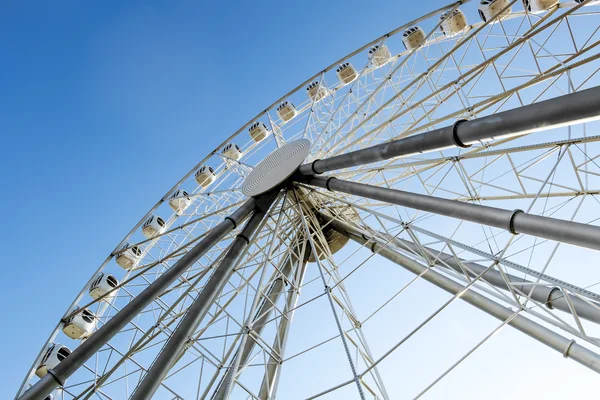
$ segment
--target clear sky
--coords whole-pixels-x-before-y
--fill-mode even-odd
[[[40,1],[0,2],[0,122],[2,215],[1,316],[0,342],[4,345],[0,378],[0,399],[11,398],[47,336],[81,287],[124,235],[177,180],[225,138],[276,99],[319,70],[368,41],[408,21],[449,2],[445,0],[414,1],[382,0],[377,2],[308,0],[300,2],[266,1],[256,2],[132,1],[124,2]],[[560,355],[550,353],[549,359],[561,361]]]

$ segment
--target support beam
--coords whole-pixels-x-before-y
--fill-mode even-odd
[[[70,355],[22,395],[18,400],[39,400],[43,399],[59,386],[63,386],[66,380],[92,356],[98,351],[114,336],[142,311],[209,250],[218,243],[251,213],[255,208],[256,200],[249,199],[229,217],[209,231],[205,238],[197,244],[172,266],[138,295],[85,341],[80,344]]]
[[[492,269],[487,271],[481,278],[497,288],[508,291],[512,288],[527,295],[532,299],[550,309],[557,309],[572,314],[570,303],[578,317],[600,324],[600,304],[591,301],[595,306],[574,296],[567,297],[558,287],[551,287],[540,284],[535,285],[535,282],[506,273],[505,275],[510,284],[510,288],[500,272]],[[431,257],[436,259],[436,266],[452,269],[460,274],[464,274],[465,270],[471,277],[475,277],[483,273],[488,268],[480,264],[456,258],[454,255],[424,246],[418,246],[414,243],[403,239],[393,237],[383,232],[374,232],[378,236],[393,242],[398,247],[420,255],[422,249],[426,251]]]
[[[579,123],[600,117],[600,87],[596,87],[585,90],[468,121],[464,120],[459,121],[452,125],[438,129],[322,160],[316,160],[311,163],[300,166],[299,171],[302,175],[308,176],[346,168],[355,167],[403,156],[433,151],[451,147],[461,147],[465,148],[476,142],[498,139],[571,124]]]
[[[281,295],[284,291],[289,281],[293,281],[291,274],[294,272],[294,267],[299,260],[292,250],[286,258],[283,265],[280,276],[271,284],[260,306],[256,312],[254,319],[248,327],[247,338],[240,345],[234,366],[235,364],[239,368],[230,368],[223,378],[217,390],[214,394],[212,398],[218,400],[226,399],[233,387],[233,382],[237,373],[237,369],[246,365],[250,355],[256,344],[254,337],[259,337],[264,329],[266,323],[270,320],[274,309]],[[304,265],[308,259],[310,252],[306,251]],[[282,320],[286,318],[282,316]],[[303,269],[303,266],[298,267]]]
[[[295,284],[290,286],[287,296],[283,315],[278,327],[277,333],[272,346],[273,351],[267,363],[265,373],[258,396],[259,400],[266,400],[271,398],[275,398],[275,394],[280,375],[280,371],[282,367],[284,354],[289,331],[300,294],[300,287],[302,286],[306,270],[306,261],[299,264]],[[306,249],[305,255],[310,256],[310,250]],[[275,356],[278,355],[280,359]]]
[[[527,335],[557,351],[566,358],[570,358],[596,372],[600,374],[600,355],[597,354],[578,344],[573,340],[568,339],[545,327],[521,315],[514,316],[514,310],[509,309],[486,297],[425,266],[414,260],[376,242],[372,242],[373,238],[343,222],[326,217],[324,218],[329,221],[332,228],[356,242],[363,245],[369,243],[373,250],[382,256],[413,273],[420,276],[427,281],[454,295],[460,294],[461,299],[477,308],[502,321],[510,320],[508,324]]]
[[[505,229],[514,234],[522,233],[583,247],[600,250],[600,227],[591,225],[525,213],[521,210],[506,210],[494,207],[467,203],[425,195],[342,180],[331,177],[309,177],[302,180],[310,185],[372,199],[432,213],[473,222],[484,225]]]
[[[256,201],[256,207],[253,215],[230,246],[227,253],[202,290],[191,305],[183,318],[137,387],[130,399],[137,400],[150,399],[159,387],[171,368],[184,350],[190,337],[207,313],[233,273],[236,260],[249,243],[251,238],[262,222],[278,194],[278,190],[262,196],[262,198]]]

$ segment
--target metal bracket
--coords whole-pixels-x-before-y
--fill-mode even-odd
[[[469,121],[465,119],[461,119],[461,120],[456,121],[452,127],[452,138],[456,146],[463,148],[467,148],[471,147],[471,145],[467,145],[462,142],[458,136],[458,126],[463,123]]]
[[[516,235],[519,233],[515,231],[514,225],[514,218],[519,214],[524,213],[524,211],[520,209],[515,209],[509,219],[508,229],[511,234]]]

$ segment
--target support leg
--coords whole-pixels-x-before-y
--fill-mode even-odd
[[[433,284],[454,295],[459,294],[461,299],[494,317],[502,321],[512,318],[508,324],[560,353],[565,357],[572,359],[596,372],[600,373],[600,356],[575,342],[564,337],[551,330],[520,315],[514,316],[514,311],[495,302],[472,290],[467,290],[464,286],[417,262],[374,241],[372,245],[373,250],[393,262]],[[372,238],[347,224],[337,220],[331,220],[331,227],[340,233],[361,244],[371,243]]]
[[[240,223],[254,210],[256,200],[250,199],[231,215],[209,232],[204,239],[195,246],[162,275],[129,303],[119,312],[78,347],[64,360],[60,364],[24,393],[19,400],[39,400],[43,399],[59,386],[64,385],[66,379],[78,369],[94,354],[99,350],[149,304],[154,300],[210,249],[220,241]]]
[[[233,242],[224,258],[206,284],[204,288],[189,308],[185,316],[181,321],[151,366],[131,397],[131,400],[139,400],[148,399],[152,397],[187,344],[189,338],[207,313],[210,307],[229,279],[232,274],[235,262],[240,254],[249,243],[251,238],[260,225],[278,193],[270,193],[257,201],[255,212],[241,232]]]

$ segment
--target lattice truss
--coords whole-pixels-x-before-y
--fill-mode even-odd
[[[222,398],[227,390],[232,398],[361,398],[400,398],[423,395],[494,335],[521,316],[599,353],[600,296],[593,291],[600,279],[595,263],[596,251],[530,235],[516,235],[502,229],[295,182],[282,189],[235,263],[231,276],[187,341],[156,393],[156,398],[190,399]],[[58,323],[25,378],[20,394],[39,380],[34,374],[48,346],[60,342],[73,350],[86,340],[71,340],[61,332],[65,322],[83,307],[95,313],[97,331],[159,278],[247,200],[240,189],[246,178],[264,157],[286,143],[303,137],[313,143],[306,163],[431,131],[464,120],[481,118],[598,86],[600,28],[597,3],[561,2],[542,13],[525,12],[520,1],[507,2],[513,13],[478,23],[476,4],[454,3],[379,38],[313,77],[250,121],[178,182],[114,249],[89,282],[101,273],[115,275],[119,281],[112,298],[90,299],[87,284]],[[600,182],[600,123],[587,121],[473,143],[469,148],[450,148],[414,154],[332,172],[338,179],[526,213],[598,226]],[[57,399],[125,399],[131,396],[243,229],[243,222],[231,230],[85,362],[54,394]],[[404,349],[431,325],[441,330],[450,318],[480,322],[475,340],[460,342],[449,333],[447,339],[454,363],[421,368],[413,383],[399,390],[393,370],[410,351]],[[425,281],[430,271],[510,310],[511,316],[498,321],[462,302],[464,291],[448,294]],[[458,34],[446,35],[440,31],[441,13],[461,8],[471,24]],[[149,240],[140,235],[141,225],[152,215],[168,216],[163,230]],[[402,32],[416,24],[424,29],[426,40],[414,49],[402,48]],[[373,45],[386,46],[392,53],[387,63],[377,67],[366,55]],[[116,266],[115,258],[133,248],[140,248],[141,256],[128,271]],[[358,78],[344,86],[334,71],[343,62],[353,63]],[[213,168],[215,180],[210,186],[197,185],[194,174],[203,164]],[[283,100],[296,103],[297,116],[287,122],[275,111]],[[256,121],[264,122],[269,134],[262,141],[251,140],[247,129]],[[240,159],[223,154],[222,150],[229,142],[239,145]],[[185,210],[172,211],[168,203],[174,198],[190,201]],[[395,264],[409,262],[425,269],[415,276]],[[315,81],[323,97],[306,97],[306,86]]]

